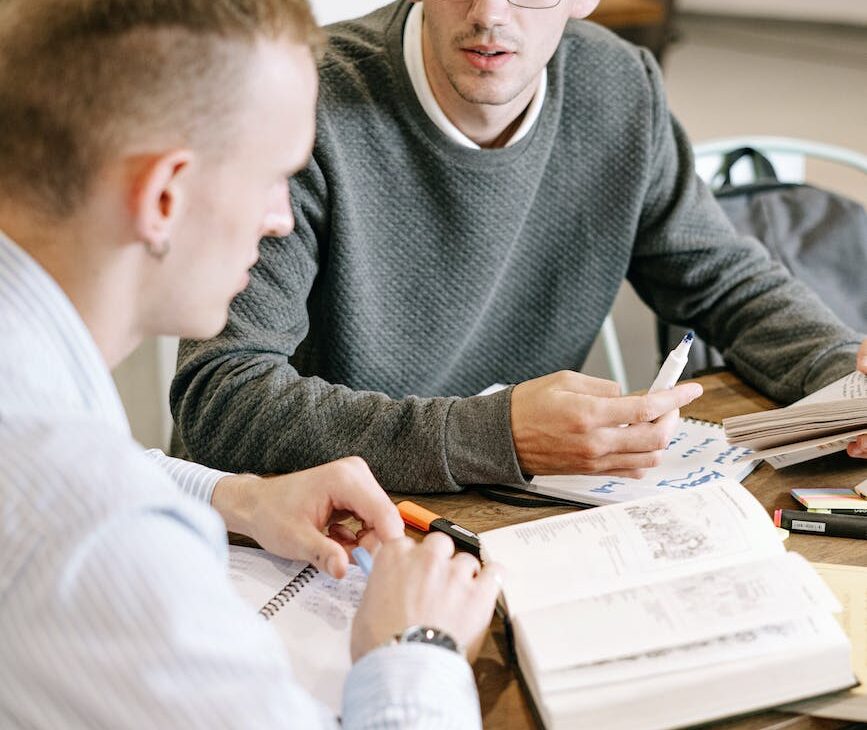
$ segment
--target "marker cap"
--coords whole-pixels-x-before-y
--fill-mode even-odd
[[[401,501],[397,506],[403,520],[414,527],[426,532],[430,530],[430,524],[441,517],[433,512],[424,508],[419,505],[409,501]]]

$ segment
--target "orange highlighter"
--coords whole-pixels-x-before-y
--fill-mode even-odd
[[[480,557],[480,543],[477,535],[447,519],[410,501],[401,501],[397,506],[404,522],[408,525],[424,532],[434,530],[442,532],[450,536],[454,542],[456,547],[472,554],[476,557]]]

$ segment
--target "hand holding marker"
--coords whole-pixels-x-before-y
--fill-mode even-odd
[[[671,351],[662,365],[648,392],[651,393],[672,388],[676,385],[686,366],[690,349],[694,339],[694,333],[691,329],[684,336],[675,349]]]

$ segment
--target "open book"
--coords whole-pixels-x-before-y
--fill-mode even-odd
[[[729,442],[754,450],[746,459],[753,460],[764,459],[775,468],[781,468],[845,449],[848,443],[867,432],[867,374],[854,372],[787,407],[727,418],[722,421]]]
[[[657,728],[680,727],[752,711],[853,686],[849,641],[832,615],[840,605],[809,564],[798,555],[786,553],[770,519],[758,502],[736,481],[721,480],[703,489],[662,495],[493,530],[480,535],[483,557],[505,566],[503,596],[513,629],[516,658],[538,714],[547,728]]]
[[[338,581],[304,562],[284,560],[259,549],[229,546],[229,571],[231,579],[241,597],[257,609],[262,617],[274,625],[289,653],[296,678],[305,689],[339,715],[344,683],[351,666],[350,643],[352,621],[366,586],[366,577],[357,566],[350,563],[346,577]]]

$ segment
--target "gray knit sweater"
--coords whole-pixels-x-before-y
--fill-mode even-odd
[[[760,243],[736,235],[695,173],[688,142],[667,108],[660,74],[651,57],[589,22],[571,22],[549,68],[549,87],[541,115],[528,137],[506,149],[473,150],[451,143],[426,116],[413,91],[402,58],[402,28],[410,4],[403,0],[357,21],[333,26],[321,70],[318,136],[312,163],[291,185],[298,228],[288,239],[265,239],[249,288],[234,301],[226,330],[213,341],[182,344],[170,401],[189,456],[217,468],[264,473],[297,470],[350,454],[363,455],[386,489],[409,492],[458,490],[462,485],[523,482],[510,435],[510,390],[490,397],[469,397],[495,381],[514,383],[564,368],[580,368],[625,276],[647,303],[667,321],[687,324],[716,346],[744,378],[779,401],[790,401],[853,369],[857,335],[843,328],[818,300],[769,259]]]

